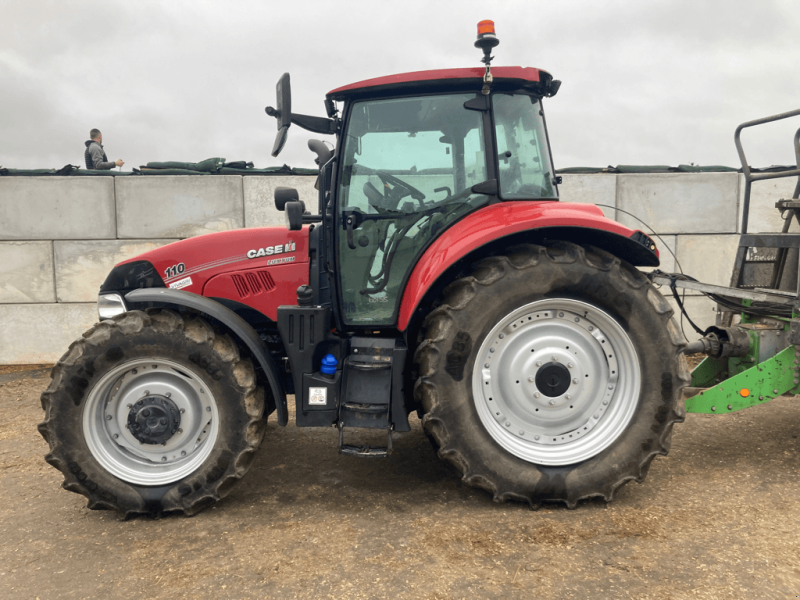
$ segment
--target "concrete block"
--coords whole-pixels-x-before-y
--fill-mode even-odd
[[[729,286],[740,235],[732,234],[730,235],[681,235],[677,237],[677,257],[683,269],[684,273],[704,283],[723,286]]]
[[[95,304],[0,304],[0,364],[53,364],[66,352],[71,342],[78,338],[98,320]]]
[[[99,288],[115,264],[176,240],[109,240],[105,241],[55,241],[55,282],[58,302],[95,302]]]
[[[242,228],[244,223],[242,188],[242,176],[155,176],[116,178],[117,218],[118,238],[186,238],[213,232]]]
[[[0,239],[7,240],[92,239],[112,239],[116,237],[114,189],[114,178],[108,177],[2,177],[0,181]]]
[[[656,237],[651,237],[656,244],[659,251],[660,263],[660,267],[636,267],[643,272],[650,272],[656,269],[666,272],[672,272],[677,271],[673,254],[676,253],[676,244],[677,236],[671,235],[661,235],[660,239]]]
[[[751,191],[748,228],[748,233],[781,232],[784,223],[779,210],[775,208],[775,203],[779,200],[792,198],[797,182],[797,177],[791,177],[758,181],[752,183]],[[744,175],[740,174],[740,195],[737,226],[737,231],[741,232],[745,187]],[[800,228],[794,219],[790,232],[797,232]]]
[[[716,325],[716,303],[705,296],[685,296],[682,300],[687,313],[691,319],[700,329],[704,331],[711,326]],[[681,311],[677,304],[670,294],[664,294],[673,309],[675,321],[680,331],[682,323],[682,329],[686,337],[690,342],[701,338],[703,335],[696,333],[685,317],[681,318]]]
[[[616,207],[617,175],[613,174],[563,174],[563,182],[559,187],[560,200],[564,202],[571,202],[601,204]],[[600,207],[608,218],[616,219],[616,211],[612,208]]]
[[[308,210],[316,215],[318,203],[318,191],[313,187],[317,176],[244,176],[243,181],[245,227],[269,227],[274,226],[285,227],[284,213],[276,209],[274,203],[274,191],[277,186],[292,187],[298,190],[300,200],[304,202]]]
[[[51,302],[55,301],[55,292],[52,242],[46,241],[34,242],[0,242],[0,303],[32,303]]]
[[[701,233],[735,233],[738,196],[738,173],[708,173],[686,174],[670,173],[666,174],[619,174],[617,182],[617,208],[631,213],[646,223],[660,234]],[[635,229],[642,229],[641,223],[618,211],[618,221]]]

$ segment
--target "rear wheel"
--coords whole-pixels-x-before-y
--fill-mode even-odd
[[[133,311],[97,325],[71,346],[53,370],[53,381],[41,397],[46,416],[39,430],[51,446],[46,460],[65,474],[64,488],[87,496],[90,508],[117,510],[123,516],[139,513],[159,514],[178,510],[191,515],[227,494],[234,483],[244,475],[263,436],[264,391],[256,387],[254,371],[249,359],[241,359],[235,342],[199,318],[185,318],[167,309],[144,312]]]
[[[470,276],[460,279],[445,290],[441,305],[426,318],[423,340],[415,356],[420,375],[414,392],[424,411],[423,425],[442,456],[458,469],[467,483],[490,490],[497,500],[515,499],[537,504],[543,501],[561,501],[573,508],[579,500],[597,495],[610,502],[616,489],[630,479],[642,481],[654,456],[668,451],[673,423],[683,419],[680,391],[689,379],[685,361],[678,352],[682,345],[667,303],[642,274],[608,253],[563,242],[549,247],[529,246],[478,263]]]

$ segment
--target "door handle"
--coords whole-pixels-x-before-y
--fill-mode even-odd
[[[349,249],[357,249],[354,240],[353,227],[355,219],[352,215],[346,216],[345,225],[347,236],[347,241]]]

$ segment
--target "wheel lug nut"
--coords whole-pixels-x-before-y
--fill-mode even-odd
[[[541,394],[539,392],[535,392],[534,395],[535,398],[539,398]]]
[[[578,379],[576,378],[575,377],[572,381],[573,384],[578,384]]]
[[[185,413],[185,409],[181,408],[180,411],[181,414]]]
[[[146,417],[150,416],[150,412],[149,409],[145,409],[142,414],[143,414],[144,417]]]
[[[112,416],[110,415],[106,415],[106,420],[111,420],[112,418]]]
[[[534,438],[535,440],[539,440],[540,438],[540,436],[539,435],[535,435]]]
[[[557,314],[559,315],[558,316],[561,318],[563,318],[564,314],[565,313],[561,312]]]
[[[542,362],[540,361],[536,361],[535,365],[536,367],[540,367],[542,366]]]
[[[574,363],[570,362],[569,362],[567,366],[569,367],[567,368],[572,368],[574,367]]]
[[[530,376],[527,378],[528,382],[533,382],[534,380],[535,379],[531,376]]]
[[[149,391],[147,390],[145,390],[143,395],[146,396],[150,395],[149,394]]]
[[[551,399],[549,402],[550,405],[555,405],[555,400]]]
[[[565,397],[566,400],[570,400],[571,399],[571,395],[570,394],[566,394]]]
[[[161,460],[163,461],[161,462],[165,462],[167,461],[167,457],[165,456],[163,456]]]
[[[558,362],[558,357],[554,355],[551,358],[552,361],[554,362]]]
[[[166,394],[165,392],[165,397],[170,398],[172,394],[170,393],[172,392],[167,392]]]

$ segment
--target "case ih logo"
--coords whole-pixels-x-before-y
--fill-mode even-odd
[[[288,242],[283,245],[270,246],[262,248],[249,250],[247,253],[247,258],[252,259],[261,257],[294,252],[296,248],[296,244],[293,242]]]

